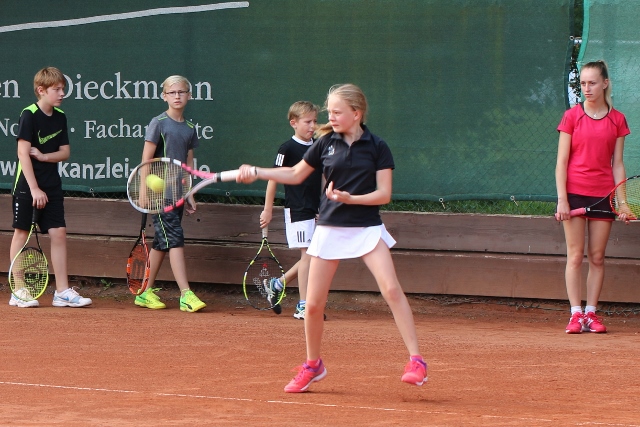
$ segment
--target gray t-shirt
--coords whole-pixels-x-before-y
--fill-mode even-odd
[[[199,142],[194,124],[187,120],[182,122],[178,122],[172,119],[165,112],[152,119],[146,131],[145,140],[156,144],[156,150],[153,157],[166,157],[179,160],[183,163],[187,161],[188,150],[199,147]]]

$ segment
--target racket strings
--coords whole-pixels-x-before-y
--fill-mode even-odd
[[[130,196],[130,200],[140,208],[162,212],[167,207],[172,207],[188,193],[191,187],[191,175],[178,164],[154,160],[142,165],[133,172],[134,174],[128,182],[128,191]],[[151,189],[147,183],[147,178],[151,175],[155,175],[161,179],[162,188]]]
[[[260,309],[269,309],[272,305],[270,301],[274,294],[271,288],[271,283],[272,279],[281,277],[283,272],[279,264],[273,258],[267,257],[259,257],[250,265],[245,274],[245,288],[246,296],[251,305]]]
[[[142,234],[141,238],[137,241],[129,256],[127,263],[127,284],[130,290],[133,294],[138,295],[145,291],[148,284],[148,280],[150,275],[150,265],[148,248],[144,239],[144,232],[141,232]],[[146,214],[143,214],[144,220],[142,221],[146,221]]]
[[[10,278],[14,291],[25,289],[27,293],[28,298],[36,299],[43,293],[47,286],[48,282],[48,266],[46,258],[42,252],[34,248],[25,248],[16,258],[13,265]]]
[[[127,267],[128,269],[129,282],[135,281],[139,284],[144,280],[146,276],[147,262],[147,258],[146,253],[142,245],[138,245],[132,253],[131,253]]]
[[[640,219],[640,179],[629,179],[618,186],[611,196],[611,207],[617,214],[624,213],[628,209],[635,217]]]

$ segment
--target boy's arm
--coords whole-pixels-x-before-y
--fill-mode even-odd
[[[154,156],[157,146],[157,145],[152,142],[146,139],[143,148],[141,163],[152,159]],[[141,187],[141,191],[139,191],[139,195],[138,204],[140,206],[147,206],[149,202],[145,190],[144,192]]]
[[[36,179],[31,160],[30,152],[32,147],[30,142],[23,139],[18,139],[18,156],[22,171],[29,186],[33,200],[33,206],[40,207],[44,207],[48,200],[46,193],[40,189]]]
[[[143,149],[142,158],[142,162],[144,162],[153,158],[154,158],[155,151],[157,147],[157,145],[150,141],[145,141],[145,143]]]
[[[193,149],[189,149],[187,155],[187,162],[186,162],[189,167],[192,168],[194,167],[194,153]]]
[[[189,195],[189,197],[187,198],[185,207],[187,214],[191,214],[195,212],[196,210],[196,203],[193,195]],[[194,154],[193,149],[189,149],[187,155],[187,165],[191,168],[195,167],[194,166]]]
[[[34,158],[41,162],[57,163],[63,161],[67,160],[70,156],[70,145],[61,145],[58,151],[44,154],[39,151],[36,147],[30,147],[29,155]]]
[[[277,188],[277,182],[269,179],[265,195],[265,201],[264,208],[260,216],[260,227],[263,228],[267,226],[271,222],[272,216],[272,212],[273,204]]]

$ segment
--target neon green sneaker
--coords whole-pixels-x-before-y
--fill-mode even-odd
[[[199,299],[191,290],[187,290],[180,298],[180,311],[194,312],[199,311],[207,305]]]
[[[153,289],[149,288],[135,298],[135,304],[139,306],[144,307],[151,309],[162,309],[166,308],[166,306],[155,293],[161,288],[155,288]]]

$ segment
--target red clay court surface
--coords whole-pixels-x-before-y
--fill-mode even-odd
[[[289,370],[304,361],[303,322],[291,318],[296,295],[289,296],[281,316],[247,307],[241,293],[201,288],[197,293],[209,306],[195,315],[179,311],[175,284],[160,292],[169,308],[157,311],[136,307],[122,285],[108,289],[88,285],[80,292],[95,299],[91,309],[51,308],[51,293],[42,296],[40,309],[21,309],[8,306],[9,292],[7,285],[0,287],[1,344],[0,393],[0,426],[9,426],[375,426],[640,426],[640,314],[603,316],[609,334],[565,335],[568,312],[555,309],[523,308],[494,304],[447,304],[411,297],[423,353],[429,364],[429,381],[420,388],[399,382],[407,356],[391,315],[378,294],[331,293],[322,354],[330,374],[303,394],[285,394],[282,389],[295,374]]]

